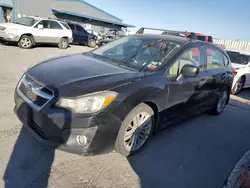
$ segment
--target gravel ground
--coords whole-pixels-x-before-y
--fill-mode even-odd
[[[111,153],[104,155],[89,157],[85,157],[74,155],[59,151],[52,151],[44,148],[28,134],[12,111],[13,107],[13,93],[18,80],[22,74],[30,65],[51,57],[77,52],[89,50],[88,48],[81,46],[73,46],[69,49],[65,50],[49,47],[42,47],[29,50],[23,50],[13,46],[0,46],[0,95],[1,99],[0,114],[0,173],[2,177],[0,180],[0,187],[13,188],[24,188],[28,187],[41,188],[51,187],[52,188],[80,188],[84,187],[100,188],[109,187],[120,188],[129,187],[156,188],[160,187],[175,188],[221,188],[224,181],[231,170],[239,159],[250,147],[249,136],[250,130],[248,106],[239,105],[242,101],[237,98],[232,99],[232,104],[227,106],[224,113],[220,117],[215,117],[205,114],[186,121],[182,123],[159,132],[138,155],[130,158],[125,158],[116,153]],[[244,98],[248,100],[247,98],[250,94],[250,90],[245,90]]]

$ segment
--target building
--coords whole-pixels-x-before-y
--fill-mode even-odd
[[[11,14],[12,14],[11,12],[13,8],[13,5],[11,0],[0,0],[0,23],[3,22],[10,22],[11,20]]]
[[[2,1],[6,3],[7,1],[9,4],[9,8],[12,8],[12,20],[25,16],[31,15],[32,16],[36,16],[49,18],[53,18],[55,17],[60,19],[64,19],[81,22],[83,24],[89,29],[92,29],[98,32],[102,33],[106,33],[110,28],[121,29],[125,29],[129,27],[134,27],[133,25],[125,24],[121,19],[102,10],[90,4],[83,0],[0,0],[0,7]]]

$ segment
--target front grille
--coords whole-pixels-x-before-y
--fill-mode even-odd
[[[27,75],[25,75],[21,81],[18,88],[19,92],[25,97],[28,102],[32,104],[36,107],[38,108],[42,108],[47,102],[53,98],[53,92],[44,86],[33,79]]]

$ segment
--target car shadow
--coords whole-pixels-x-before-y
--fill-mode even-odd
[[[247,100],[250,100],[250,88],[245,88],[247,89],[243,89],[237,96]]]
[[[224,181],[234,165],[242,155],[246,151],[250,148],[249,140],[246,134],[242,136],[239,132],[243,130],[238,128],[238,122],[237,118],[233,118],[235,114],[227,109],[226,108],[222,118],[218,117],[211,117],[211,115],[205,114],[187,120],[183,122],[167,128],[157,133],[138,154],[127,158],[130,165],[139,178],[140,180],[141,188],[156,188],[160,187],[189,188],[214,188],[218,187],[222,188]],[[250,133],[250,128],[246,127],[244,122],[244,131]],[[228,120],[224,120],[228,116],[233,117]]]
[[[36,128],[32,128],[30,132],[25,126],[22,126],[20,133],[17,139],[7,165],[5,172],[3,176],[4,184],[5,188],[25,188],[29,187],[40,188],[47,188],[52,166],[54,159],[55,153],[55,149],[60,146],[59,142],[55,141],[56,144],[52,147],[46,147],[36,140],[31,134],[34,130],[39,133]],[[53,123],[43,124],[44,127],[41,127],[41,130],[48,129],[48,125],[50,130],[54,133],[60,134],[63,129],[69,129],[71,124],[71,116],[66,118],[65,118],[63,126],[60,128]],[[16,110],[17,114],[23,112],[19,112],[26,106],[23,102]],[[59,135],[51,134],[50,137],[56,137]],[[65,135],[66,139],[70,135]],[[22,118],[20,114],[18,118]]]

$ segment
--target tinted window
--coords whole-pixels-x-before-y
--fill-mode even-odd
[[[200,36],[196,35],[198,40],[202,41],[206,41],[206,36]],[[190,35],[186,38],[191,38],[191,35]]]
[[[188,50],[181,54],[177,61],[169,68],[168,73],[171,76],[177,76],[179,74],[181,70],[184,65],[189,64],[193,65],[198,66],[201,70],[205,68],[205,64],[202,57],[202,49],[200,48],[192,48]]]
[[[207,63],[207,69],[213,69],[225,67],[224,62],[224,58],[222,52],[216,49],[209,48],[208,47],[206,51]]]
[[[71,29],[71,30],[75,30],[75,25],[70,23],[68,23],[68,24]]]
[[[232,63],[240,64],[245,65],[247,65],[248,64],[250,60],[250,56],[249,55],[241,54],[238,52],[231,51],[227,51],[227,53],[230,58]]]
[[[49,29],[50,28],[50,24],[49,20],[43,20],[38,24],[43,24],[43,28],[45,29]]]
[[[85,30],[82,26],[78,25],[76,25],[76,30],[80,32],[85,32]]]
[[[71,30],[71,29],[67,23],[61,22],[60,22],[66,29]]]
[[[58,22],[52,21],[50,21],[50,29],[63,29]]]

